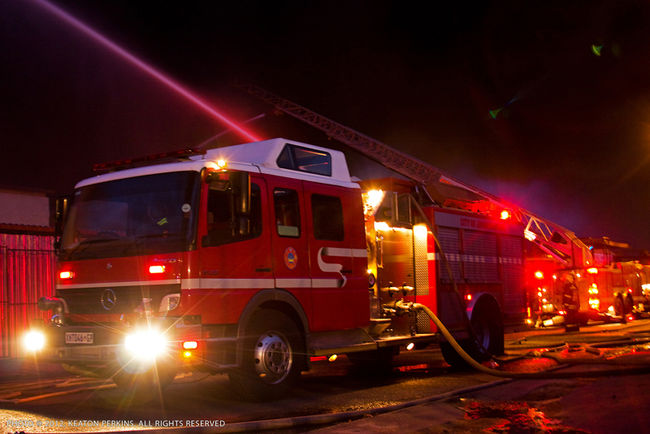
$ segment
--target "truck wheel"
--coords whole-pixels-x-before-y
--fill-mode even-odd
[[[475,360],[479,362],[489,360],[491,355],[500,355],[504,353],[504,332],[500,309],[496,300],[490,297],[486,297],[478,300],[472,309],[470,324],[476,339],[467,338],[458,341],[462,348]],[[470,366],[456,351],[446,340],[440,343],[442,354],[446,362],[454,368],[466,368]]]
[[[492,310],[478,305],[482,308],[478,311],[473,313],[471,321],[471,325],[479,345],[490,354],[495,355],[500,355],[504,353],[504,331],[502,321],[500,315],[500,310]]]
[[[455,369],[467,369],[471,367],[457,352],[449,342],[445,341],[439,344],[442,355],[446,363]],[[479,362],[487,360],[484,352],[480,352],[475,341],[468,339],[457,340],[461,347],[474,359]]]
[[[301,336],[294,322],[285,315],[279,312],[271,310],[260,310],[245,330],[245,334],[240,367],[228,375],[235,390],[245,398],[255,400],[259,400],[277,397],[286,393],[299,377],[301,364],[296,355],[304,353]]]
[[[500,307],[493,297],[481,297],[473,307],[470,317],[470,323],[479,346],[479,351],[486,352],[492,355],[500,355],[504,353],[504,330]]]

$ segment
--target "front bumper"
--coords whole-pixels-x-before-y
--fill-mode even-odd
[[[45,335],[45,347],[35,354],[39,360],[93,368],[111,368],[138,365],[143,367],[151,366],[153,361],[157,364],[163,363],[184,370],[205,370],[213,372],[223,372],[235,367],[235,354],[236,338],[218,333],[214,337],[214,327],[211,328],[211,333],[204,333],[200,325],[189,327],[161,323],[155,330],[166,330],[163,348],[152,348],[147,340],[141,342],[135,346],[147,347],[141,352],[147,360],[143,360],[131,351],[133,345],[125,345],[127,337],[143,327],[126,327],[116,324],[74,325],[48,326],[39,330]],[[184,343],[189,340],[197,342],[195,348],[185,348]],[[155,358],[145,357],[158,349],[162,350]]]
[[[107,326],[95,325],[91,326],[78,326],[46,327],[42,331],[45,335],[45,348],[38,353],[38,358],[47,361],[74,364],[82,364],[92,366],[109,366],[119,364],[119,356],[122,351],[124,338],[126,331]],[[70,337],[66,343],[66,336],[92,336],[92,342],[70,342]]]

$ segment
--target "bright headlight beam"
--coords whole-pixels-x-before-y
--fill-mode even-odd
[[[144,361],[153,361],[167,350],[168,342],[165,336],[159,331],[155,329],[143,329],[141,330],[137,330],[125,337],[124,346],[128,353],[135,358]]]
[[[35,352],[39,351],[43,349],[45,345],[45,335],[41,331],[35,330],[31,330],[25,334],[23,338],[23,344],[25,349],[31,352]]]

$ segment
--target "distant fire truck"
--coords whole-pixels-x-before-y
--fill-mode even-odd
[[[555,260],[543,255],[530,255],[526,260],[526,275],[530,304],[537,326],[562,324],[568,321],[566,317],[573,307],[576,314],[572,321],[578,324],[585,324],[589,321],[625,321],[632,313],[648,312],[650,305],[650,266],[643,263],[640,252],[633,252],[626,243],[616,243],[605,237],[584,239],[585,244],[589,246],[592,258],[591,262],[580,267],[564,267]]]
[[[111,376],[119,386],[167,385],[179,370],[201,370],[213,373],[226,372],[244,395],[269,396],[287,389],[302,371],[309,369],[311,357],[345,354],[355,363],[385,363],[402,349],[420,348],[441,340],[434,323],[423,312],[408,308],[410,302],[422,303],[435,312],[473,355],[503,352],[503,326],[500,308],[505,292],[515,290],[513,283],[500,284],[505,267],[521,267],[521,241],[504,221],[498,224],[461,212],[445,211],[426,201],[418,183],[398,185],[368,181],[362,187],[351,179],[344,155],[338,151],[283,139],[276,139],[193,153],[165,154],[166,160],[129,161],[130,166],[104,165],[105,173],[78,183],[74,192],[60,237],[57,296],[40,300],[41,309],[54,311],[49,324],[31,329],[24,340],[28,349],[75,369]],[[453,364],[459,359],[442,341],[444,355]],[[485,241],[490,251],[476,247]],[[464,279],[456,289],[456,279]]]

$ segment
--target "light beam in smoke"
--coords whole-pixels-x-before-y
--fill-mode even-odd
[[[251,141],[259,141],[259,138],[213,107],[208,103],[181,84],[159,70],[140,59],[75,17],[64,10],[45,0],[32,0],[32,1],[58,18],[82,33],[147,74],[166,86],[210,115],[226,125],[232,130],[240,135],[244,138]]]

